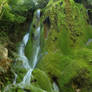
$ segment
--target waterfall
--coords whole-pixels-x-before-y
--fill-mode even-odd
[[[22,41],[20,45],[18,50],[19,56],[17,59],[20,61],[22,61],[23,66],[27,71],[27,72],[24,77],[22,81],[23,82],[21,82],[17,84],[16,85],[17,76],[19,76],[15,73],[14,72],[15,78],[13,82],[13,84],[8,85],[4,90],[4,92],[9,92],[9,89],[14,87],[12,86],[15,85],[17,87],[18,86],[22,88],[27,87],[25,86],[30,86],[32,72],[36,66],[38,60],[38,56],[40,51],[40,9],[38,9],[36,13],[37,23],[37,27],[34,34],[34,38],[33,49],[34,47],[33,52],[31,52],[29,53],[33,53],[32,58],[32,60],[30,60],[25,56],[25,52],[24,51],[27,44],[30,36],[30,32],[25,34],[25,36],[24,36]],[[30,66],[29,62],[32,61],[33,62],[31,66]]]
[[[24,50],[29,38],[29,33],[27,33],[24,37],[22,42],[20,46],[18,52],[19,50],[19,58],[17,58],[23,62],[23,64],[24,68],[29,69],[30,68],[27,57],[25,55]]]
[[[22,88],[29,85],[30,85],[31,77],[33,69],[35,68],[38,60],[38,57],[40,49],[40,25],[38,25],[37,29],[36,30],[34,35],[35,41],[33,44],[33,48],[34,48],[33,53],[33,57],[32,61],[33,59],[32,63],[33,62],[31,66],[30,66],[28,62],[29,62],[29,61],[25,55],[24,52],[24,50],[29,38],[29,33],[28,33],[24,36],[23,41],[21,44],[20,48],[19,49],[19,54],[20,58],[23,62],[23,66],[27,69],[28,69],[28,71],[24,77],[22,82],[17,85],[21,86]],[[40,21],[40,9],[38,9],[36,14],[38,22],[39,23]]]
[[[53,89],[55,92],[59,92],[59,88],[57,84],[54,82],[53,83]]]
[[[40,50],[40,29],[41,31],[40,24],[40,9],[38,9],[36,13],[37,22],[36,25],[37,23],[36,29],[34,33],[34,41],[32,45],[33,45],[33,52],[29,52],[33,54],[32,55],[31,60],[28,59],[25,54],[25,48],[27,44],[30,39],[29,40],[30,34],[30,32],[26,33],[25,36],[24,36],[22,41],[20,45],[18,50],[19,56],[18,60],[22,61],[23,66],[27,71],[27,72],[24,77],[22,81],[21,82],[17,84],[16,82],[18,75],[14,72],[15,77],[13,82],[14,83],[9,85],[5,88],[4,92],[10,92],[8,90],[14,87],[14,86],[17,87],[25,88],[29,86],[30,86],[32,73],[34,69],[35,68],[38,61],[38,57]],[[59,92],[59,88],[57,84],[54,82],[53,83],[53,89],[55,92]],[[32,62],[31,65],[29,64],[30,60]],[[48,53],[49,52],[45,53],[48,54]],[[42,91],[45,92],[47,91]]]

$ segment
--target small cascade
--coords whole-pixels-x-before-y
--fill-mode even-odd
[[[59,89],[58,85],[54,82],[53,83],[53,90],[56,92],[60,92]]]
[[[38,60],[38,57],[40,49],[40,26],[39,24],[35,32],[34,37],[35,41],[33,45],[34,50],[33,51],[33,57],[32,61],[33,59],[32,63],[33,62],[31,66],[30,66],[28,62],[29,62],[27,58],[24,54],[24,50],[29,38],[29,33],[26,34],[23,39],[23,43],[21,44],[21,48],[19,50],[20,59],[23,60],[23,64],[26,69],[28,69],[28,71],[24,77],[22,82],[18,84],[19,86],[23,88],[24,87],[30,85],[30,82],[33,69],[35,68]],[[37,15],[38,24],[40,20],[40,9],[38,9],[36,15],[37,13],[36,17]]]
[[[32,75],[32,73],[37,64],[38,60],[38,58],[40,50],[40,29],[41,31],[40,24],[40,9],[38,9],[36,13],[36,17],[37,21],[36,26],[36,30],[34,32],[34,38],[32,46],[33,44],[33,52],[29,52],[32,53],[31,60],[30,60],[26,57],[25,52],[25,47],[26,47],[28,42],[30,39],[29,40],[30,34],[30,32],[25,34],[25,36],[23,38],[22,44],[21,42],[18,52],[19,53],[19,57],[18,60],[21,61],[22,61],[23,66],[27,71],[27,72],[24,77],[22,81],[21,82],[17,84],[16,82],[18,75],[14,72],[15,77],[13,82],[14,83],[9,85],[5,88],[4,92],[10,92],[8,91],[14,87],[14,86],[17,87],[23,88],[23,89],[29,86],[30,86],[31,79]],[[53,91],[56,92],[60,92],[59,89],[58,85],[54,82],[53,83]],[[29,63],[31,61],[31,66]],[[48,54],[47,52],[46,54]],[[44,92],[46,92],[45,90]]]
[[[31,75],[33,70],[34,69],[30,68],[24,77],[22,82],[18,84],[21,88],[25,88],[23,87],[28,86],[30,85]]]
[[[38,56],[40,51],[40,9],[38,9],[36,13],[37,23],[38,21],[37,26],[37,27],[34,34],[34,39],[33,48],[33,52],[29,52],[32,53],[33,53],[32,58],[32,60],[30,60],[25,56],[25,52],[24,51],[30,36],[30,32],[26,34],[25,35],[23,38],[23,40],[19,47],[18,51],[19,55],[18,60],[21,61],[22,61],[23,66],[27,71],[27,72],[24,77],[22,82],[21,82],[17,84],[16,85],[17,76],[19,76],[15,73],[14,72],[15,77],[13,82],[14,83],[9,85],[5,88],[4,92],[10,92],[8,91],[11,87],[12,89],[14,85],[15,86],[17,87],[18,86],[22,88],[27,87],[25,86],[30,86],[30,84],[32,72],[36,66],[38,60]],[[30,61],[32,61],[32,65],[29,64]]]
[[[17,58],[23,62],[24,69],[25,68],[28,70],[30,68],[27,57],[25,55],[24,50],[29,38],[29,33],[27,33],[24,37],[22,42],[20,46],[18,52],[19,50],[19,58]]]

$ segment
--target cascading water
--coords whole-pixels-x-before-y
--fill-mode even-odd
[[[24,77],[22,82],[17,84],[16,85],[17,76],[18,76],[15,72],[14,75],[15,73],[15,78],[13,84],[8,85],[5,89],[4,92],[10,92],[8,91],[11,87],[12,89],[12,85],[18,86],[22,88],[27,87],[25,86],[30,86],[30,82],[33,69],[35,68],[38,60],[38,57],[40,49],[40,9],[38,9],[36,13],[38,24],[36,31],[35,29],[34,38],[35,39],[33,45],[34,50],[33,48],[32,62],[33,62],[31,66],[30,66],[29,62],[32,60],[30,60],[25,56],[25,52],[24,51],[30,36],[30,32],[25,35],[23,39],[22,44],[21,42],[18,52],[19,50],[19,56],[18,60],[22,61],[23,65],[23,66],[27,71],[26,75]]]
[[[40,24],[40,9],[38,9],[36,13],[37,22],[37,26],[35,31],[34,34],[34,35],[33,50],[31,60],[28,59],[25,55],[25,51],[24,51],[27,44],[30,39],[29,40],[30,34],[30,32],[25,35],[23,39],[22,44],[21,42],[18,52],[19,50],[19,56],[18,60],[22,61],[23,66],[27,71],[27,72],[24,77],[22,81],[23,82],[21,82],[17,84],[16,85],[17,76],[18,76],[15,72],[14,75],[15,73],[15,78],[13,82],[13,84],[11,84],[6,87],[4,92],[10,92],[8,91],[11,87],[12,89],[14,84],[15,86],[16,87],[25,88],[29,86],[30,86],[31,79],[32,73],[32,72],[36,66],[38,60],[38,56],[40,51],[40,29],[41,31]],[[55,92],[59,92],[59,88],[57,84],[54,82],[53,83],[53,89]],[[32,61],[31,65],[30,66],[29,62]],[[47,91],[42,91],[45,92]]]
[[[25,55],[24,50],[29,38],[29,33],[27,33],[24,37],[22,42],[19,48],[19,58],[17,58],[23,62],[23,64],[24,68],[29,69],[30,67],[28,63],[28,60],[26,56]]]
[[[59,88],[57,84],[54,82],[53,83],[53,89],[55,92],[59,92]]]
[[[24,49],[28,41],[29,37],[29,33],[28,33],[24,36],[23,43],[22,43],[20,48],[19,51],[21,60],[23,60],[23,64],[26,69],[28,69],[28,71],[24,77],[23,80],[23,81],[18,85],[22,87],[30,85],[31,76],[32,72],[36,65],[38,60],[38,56],[40,49],[40,26],[39,24],[34,35],[35,41],[33,45],[34,50],[33,53],[33,62],[31,66],[29,66],[27,57],[24,55]],[[40,11],[38,8],[37,13],[37,19],[39,23],[40,20]]]

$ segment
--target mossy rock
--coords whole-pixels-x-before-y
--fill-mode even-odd
[[[44,56],[40,62],[39,61],[38,68],[39,68],[44,71],[45,71],[48,76],[49,76],[51,80],[56,81],[61,91],[66,92],[70,89],[71,90],[73,90],[72,85],[74,79],[77,80],[79,79],[81,81],[79,81],[78,82],[83,84],[87,86],[84,87],[88,87],[92,82],[91,78],[92,76],[92,67],[89,65],[88,60],[91,60],[92,59],[91,54],[92,54],[90,50],[90,53],[88,50],[88,53],[85,53],[84,55],[84,50],[82,54],[82,51],[81,52],[83,57],[81,57],[81,54],[76,57],[74,56],[64,56],[61,54],[60,56],[60,53],[55,53],[51,52],[47,54],[49,55]],[[89,54],[90,55],[86,56],[85,55],[86,54],[87,55],[89,52]],[[71,92],[75,92],[73,91],[68,91]],[[86,81],[82,81],[82,80],[83,79],[84,80]],[[75,85],[79,86],[78,84]],[[83,58],[85,56],[84,60]],[[82,79],[81,79],[79,78],[82,78]]]
[[[30,86],[32,87],[30,88],[32,92],[48,92],[46,91],[34,86]]]
[[[46,73],[42,71],[39,69],[35,69],[32,74],[33,74],[33,76],[31,82],[32,84],[37,86],[42,89],[47,91],[48,92],[52,92],[52,87],[51,82]]]
[[[27,69],[25,69],[24,65],[23,67],[23,61],[19,60],[15,60],[17,61],[13,63],[12,66],[12,71],[14,71],[14,72],[17,76],[17,78],[16,83],[20,83],[23,79],[23,78],[25,75],[27,71]]]

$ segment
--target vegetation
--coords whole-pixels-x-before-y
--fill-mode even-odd
[[[91,18],[92,12],[92,1],[90,0],[37,0],[0,0],[0,92],[4,92],[6,88],[10,83],[10,85],[7,92],[58,92],[58,90],[54,88],[54,82],[58,87],[59,91],[60,92],[92,92],[92,16]],[[24,34],[29,30],[30,32],[30,37],[27,44],[25,48],[25,55],[26,55],[28,59],[32,58],[33,50],[33,43],[35,42],[34,38],[34,34],[36,29],[39,24],[41,28],[40,40],[40,44],[41,50],[39,56],[39,60],[37,65],[35,69],[33,70],[30,83],[32,84],[23,88],[22,88],[16,84],[20,83],[22,81],[27,71],[23,66],[22,61],[15,58],[18,58],[17,51],[19,45],[22,40]],[[40,22],[38,23],[37,17],[35,11],[40,8],[41,10]],[[14,82],[15,76],[15,72],[18,76],[15,85],[11,84]],[[32,60],[31,60],[30,64],[31,65]],[[30,25],[31,22],[31,27]]]

